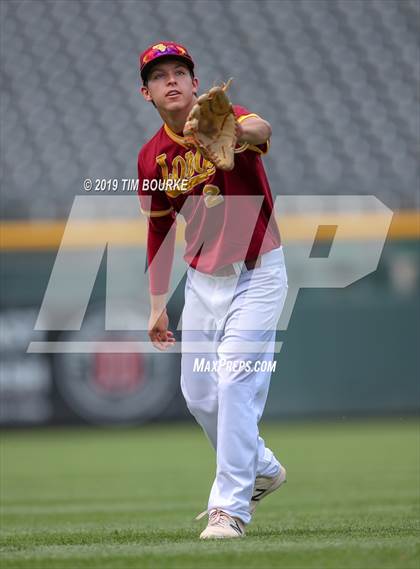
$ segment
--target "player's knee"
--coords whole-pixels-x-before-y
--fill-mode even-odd
[[[222,401],[226,399],[239,400],[247,400],[251,401],[255,395],[255,387],[252,381],[249,381],[242,377],[229,377],[220,381],[218,391],[219,400]]]
[[[191,413],[195,418],[200,417],[204,415],[212,415],[217,412],[217,399],[209,397],[208,398],[197,400],[193,400],[186,398],[187,407]]]

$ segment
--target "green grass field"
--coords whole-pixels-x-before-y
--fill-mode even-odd
[[[156,426],[128,430],[64,429],[2,433],[1,460],[2,568],[166,568],[335,568],[401,568],[419,568],[419,424],[411,420],[262,425],[262,435],[288,468],[288,483],[261,504],[244,540],[202,542],[197,539],[205,520],[194,522],[193,517],[206,507],[207,496],[214,473],[214,457],[208,442],[195,424]]]

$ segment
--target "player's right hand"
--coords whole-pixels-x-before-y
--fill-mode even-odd
[[[149,319],[148,331],[149,337],[155,348],[164,351],[173,346],[176,341],[172,332],[168,330],[169,320],[166,309],[162,313],[156,313],[152,312]]]

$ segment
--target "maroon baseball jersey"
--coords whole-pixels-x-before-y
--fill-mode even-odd
[[[147,247],[149,268],[150,290],[152,294],[164,294],[168,289],[174,251],[176,215],[180,213],[186,220],[185,237],[186,245],[184,258],[187,263],[196,269],[209,274],[231,263],[251,259],[280,246],[280,234],[273,214],[273,201],[269,185],[260,156],[268,151],[268,142],[262,145],[239,145],[235,151],[235,165],[233,171],[222,171],[203,158],[198,149],[190,149],[185,143],[183,136],[174,132],[165,123],[141,149],[138,158],[139,196],[143,213],[149,217]],[[238,121],[257,116],[244,107],[234,105],[234,111]],[[152,262],[157,253],[156,262]]]

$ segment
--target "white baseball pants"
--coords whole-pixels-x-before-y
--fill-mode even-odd
[[[242,264],[235,264],[239,275],[225,277],[211,276],[189,268],[185,292],[185,303],[182,319],[182,365],[181,388],[189,409],[203,429],[216,451],[217,459],[216,475],[209,498],[208,509],[219,508],[247,523],[251,520],[249,507],[256,475],[272,477],[279,473],[280,463],[259,435],[258,423],[262,415],[268,394],[271,372],[268,363],[273,361],[276,326],[284,304],[287,292],[287,278],[282,247],[262,255],[261,266],[249,271],[245,268],[239,273]]]

